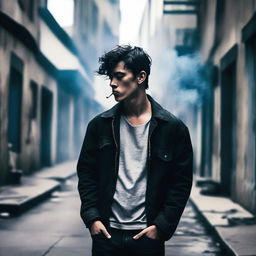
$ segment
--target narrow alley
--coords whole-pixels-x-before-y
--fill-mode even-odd
[[[146,218],[157,226],[166,240],[174,231],[185,203],[189,200],[177,229],[172,238],[165,243],[165,256],[256,256],[256,0],[35,0],[0,0],[0,256],[91,256],[91,235],[80,218],[80,200],[77,188],[77,172],[81,182],[79,188],[83,204],[83,218],[90,223],[99,219],[114,223],[115,227],[122,230],[147,226]],[[158,238],[157,227],[148,228],[151,238]],[[150,249],[151,241],[147,245],[135,247],[144,251]],[[93,226],[96,231],[102,230],[101,222],[96,222]],[[164,245],[158,242],[157,255]],[[137,218],[130,217],[135,210]],[[96,250],[106,248],[96,245]],[[122,188],[121,184],[133,184]]]
[[[80,218],[79,213],[80,202],[77,190],[77,178],[75,176],[63,183],[60,190],[53,193],[51,197],[37,206],[16,217],[4,218],[0,218],[0,255],[3,256],[91,256],[91,237]],[[175,256],[179,255],[184,256],[222,256],[218,242],[206,232],[206,230],[200,221],[198,216],[193,209],[190,202],[188,204],[178,228],[173,238],[166,243],[166,256]]]

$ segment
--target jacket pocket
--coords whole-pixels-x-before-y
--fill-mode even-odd
[[[173,166],[173,156],[172,152],[168,149],[160,149],[156,151],[155,160],[156,161],[154,164],[155,168],[157,169],[159,174],[170,174],[172,170]]]
[[[168,162],[172,161],[173,157],[172,156],[172,152],[169,151],[164,149],[159,149],[156,153],[157,157],[161,159],[159,160],[165,161],[163,162]]]

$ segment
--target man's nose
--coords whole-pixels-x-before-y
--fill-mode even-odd
[[[117,87],[117,83],[116,79],[113,78],[112,80],[111,78],[110,85],[112,88],[116,88]]]

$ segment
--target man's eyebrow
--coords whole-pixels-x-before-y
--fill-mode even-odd
[[[119,71],[115,71],[117,72],[113,72],[113,75],[124,74],[127,72]]]

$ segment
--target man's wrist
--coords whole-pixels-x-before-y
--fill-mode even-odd
[[[96,221],[99,221],[101,219],[97,218],[95,219],[94,219],[88,222],[88,227],[91,231],[92,224]]]
[[[157,234],[160,240],[164,240],[164,235],[163,230],[162,232],[158,225],[154,224],[152,224],[156,227],[157,233]]]

